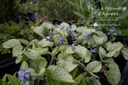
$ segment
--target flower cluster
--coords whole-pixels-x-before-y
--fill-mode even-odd
[[[29,85],[30,74],[30,70],[23,69],[18,71],[18,76],[20,81],[24,81],[24,85]]]
[[[118,33],[114,32],[116,31],[114,27],[112,27],[108,33],[108,35],[118,36],[120,34],[122,33]]]
[[[90,31],[88,32],[86,32],[84,37],[85,39],[93,32]]]

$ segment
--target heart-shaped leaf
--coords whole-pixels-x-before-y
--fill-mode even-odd
[[[78,65],[73,63],[74,62],[68,61],[60,60],[57,62],[58,66],[65,68],[68,72],[70,72],[75,69]]]
[[[114,51],[119,51],[123,48],[123,44],[119,42],[116,42],[108,44],[107,49],[107,51],[111,52]]]
[[[37,45],[40,47],[51,47],[55,44],[54,43],[49,41],[45,39],[43,39],[39,41],[38,40]]]
[[[41,54],[38,52],[32,49],[29,49],[23,53],[30,59],[40,59],[41,58]]]
[[[122,53],[123,53],[123,57],[127,60],[128,60],[128,49],[127,48],[123,48]]]
[[[44,32],[44,28],[41,26],[37,26],[39,27],[35,27],[33,30],[33,31],[42,37],[44,37],[43,32]]]
[[[53,79],[57,80],[58,81],[70,83],[74,83],[75,82],[72,77],[69,73],[68,71],[63,68],[59,66],[56,66],[52,65],[48,67],[46,73],[47,75]]]
[[[87,82],[87,81],[84,75],[82,74],[81,74],[75,78],[75,83],[76,81],[75,85],[88,85]]]
[[[90,54],[87,48],[83,47],[85,46],[77,45],[79,46],[76,46],[75,54],[76,52],[79,56],[80,57],[83,59],[84,59],[85,63],[89,62],[91,58],[90,55]]]
[[[49,49],[47,48],[43,48],[39,47],[37,48],[32,49],[36,51],[40,54],[43,55],[44,55],[48,53],[49,51]]]
[[[41,26],[46,29],[54,29],[56,27],[54,25],[50,23],[44,22]]]
[[[119,42],[110,43],[110,41],[107,45],[107,51],[109,51],[106,55],[106,57],[118,57],[118,55],[119,55],[122,48],[123,48],[123,44]]]
[[[21,55],[22,53],[23,46],[20,45],[22,44],[18,44],[14,46],[12,50],[12,54],[14,58],[15,57]]]
[[[24,39],[18,39],[19,41],[25,45],[28,45],[29,44],[28,40]]]
[[[20,69],[27,69],[29,67],[27,62],[25,61],[23,61],[20,67]]]
[[[3,47],[6,48],[11,48],[18,44],[20,44],[19,40],[15,39],[11,39],[3,43]]]
[[[106,66],[110,69],[109,70],[104,72],[104,74],[107,78],[110,83],[112,84],[110,85],[118,85],[119,81],[120,81],[121,75],[118,65],[115,63],[113,59],[108,60],[106,61],[109,62],[108,66]]]
[[[94,39],[97,45],[100,45],[104,43],[104,38],[103,37],[93,36]]]
[[[106,52],[104,48],[103,47],[99,47],[99,54],[100,58],[104,58],[106,56]]]
[[[34,69],[30,68],[27,70],[30,70],[31,74],[31,76],[38,76],[36,77],[43,75],[45,71],[45,68],[41,68],[37,73]]]
[[[101,85],[100,81],[96,78],[93,76],[89,77],[86,77],[87,81],[91,84],[89,85]]]
[[[89,64],[87,64],[86,68],[91,72],[92,72],[96,73],[100,71],[102,67],[102,65],[100,61],[94,61],[90,62]]]

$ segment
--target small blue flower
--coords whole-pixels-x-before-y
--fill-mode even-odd
[[[76,50],[76,47],[74,43],[72,45],[73,50]]]
[[[49,36],[44,37],[48,40],[50,40],[51,37]]]
[[[18,71],[18,75],[22,75],[22,71]]]
[[[68,32],[72,32],[72,29],[70,28],[67,29]]]
[[[92,53],[96,53],[96,50],[98,49],[95,48],[91,50]]]
[[[91,33],[91,31],[87,32],[85,32],[85,34],[84,38],[86,39]]]
[[[87,42],[88,45],[90,45],[90,42]]]
[[[110,34],[111,33],[115,31],[115,28],[113,26],[110,30]]]
[[[24,73],[22,71],[18,71],[18,75],[20,80],[24,80],[25,76],[24,78]]]
[[[119,35],[117,33],[113,33],[114,37],[115,36]]]
[[[30,73],[30,70],[26,70],[25,73]]]
[[[27,78],[27,80],[30,76],[30,70],[27,70],[23,68],[22,70],[18,71],[18,74],[19,80],[23,81],[23,80]]]
[[[23,81],[25,77],[24,78],[24,74],[23,74],[19,76],[19,78],[22,82]]]
[[[29,85],[29,81],[27,79],[25,82],[25,85]]]
[[[29,78],[31,76],[28,74],[23,75],[26,77],[24,78]]]
[[[59,38],[59,44],[61,45],[63,41],[63,38]]]
[[[108,32],[108,35],[112,34],[110,33],[112,32]]]
[[[64,26],[59,26],[59,29],[62,29],[60,30],[64,29]]]

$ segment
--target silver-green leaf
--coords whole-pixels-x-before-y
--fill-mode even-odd
[[[86,68],[91,72],[92,72],[96,73],[100,71],[102,67],[102,63],[99,61],[94,61],[90,62],[89,64],[87,64]]]
[[[20,44],[18,44],[14,46],[12,50],[12,53],[13,57],[16,57],[22,54],[23,46]]]
[[[11,48],[18,44],[20,44],[20,41],[16,39],[11,39],[3,43],[3,47],[6,48]]]
[[[75,69],[78,65],[73,63],[74,62],[62,60],[60,60],[57,62],[58,66],[65,68],[68,72],[70,72]]]
[[[52,78],[53,79],[57,80],[58,81],[70,83],[74,83],[75,82],[72,77],[70,73],[69,75],[69,72],[63,68],[59,66],[56,66],[52,65],[48,67],[46,73],[46,74]]]
[[[103,47],[99,47],[99,54],[100,58],[104,58],[106,56],[106,52],[104,48]]]
[[[108,62],[110,62],[108,65],[109,70],[104,72],[104,73],[111,85],[118,85],[119,81],[120,81],[121,75],[118,65],[113,61],[115,60],[108,60]]]
[[[79,56],[80,57],[85,60],[83,61],[86,63],[88,63],[90,61],[91,57],[89,52],[88,49],[83,46],[79,45],[77,46],[76,47],[75,54],[76,52]]]
[[[128,59],[128,48],[123,48],[122,50],[123,56],[127,61]]]

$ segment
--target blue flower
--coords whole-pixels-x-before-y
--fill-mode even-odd
[[[68,32],[72,32],[72,29],[70,28],[67,29]]]
[[[23,75],[26,77],[24,78],[29,78],[31,76],[28,74]]]
[[[29,85],[29,81],[27,79],[25,82],[25,85]]]
[[[23,74],[19,76],[19,80],[23,81],[25,77],[24,78],[24,74]]]
[[[22,75],[22,71],[18,71],[18,75]]]
[[[76,47],[74,43],[72,45],[73,50],[76,50]]]
[[[115,36],[119,35],[117,33],[113,33],[114,37]]]
[[[19,80],[23,81],[23,80],[27,78],[27,80],[30,76],[30,70],[23,69],[19,71],[18,70],[18,74]]]
[[[91,50],[92,53],[96,53],[96,50],[98,49],[95,48]]]
[[[30,70],[26,70],[25,73],[30,73]]]
[[[87,42],[88,45],[90,45],[90,42]]]
[[[62,29],[60,30],[64,29],[64,26],[59,26],[59,29]]]
[[[19,78],[21,81],[24,80],[25,76],[24,78],[24,73],[22,71],[18,71],[18,74]]]
[[[85,32],[85,34],[84,38],[86,39],[91,33],[91,31],[87,32]]]
[[[110,30],[110,34],[111,33],[115,31],[115,28],[113,26]]]
[[[115,28],[113,26],[108,33],[108,35],[109,35],[115,31]]]
[[[108,35],[112,34],[110,33],[112,32],[108,32]]]
[[[49,36],[44,37],[48,40],[50,40],[51,37]]]
[[[63,41],[63,38],[59,38],[59,44],[61,45]]]

